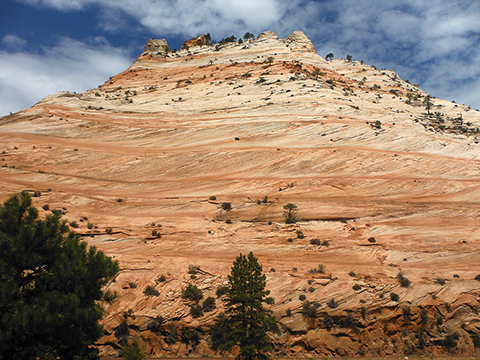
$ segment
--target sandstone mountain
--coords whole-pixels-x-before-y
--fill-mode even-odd
[[[178,52],[169,52],[166,40],[150,40],[135,64],[97,88],[79,94],[67,92],[52,94],[31,108],[0,119],[1,156],[0,183],[2,200],[22,190],[30,190],[41,213],[61,209],[73,230],[85,236],[85,240],[119,260],[122,272],[107,288],[119,298],[102,304],[106,309],[103,321],[107,334],[97,343],[105,356],[120,353],[122,342],[137,336],[153,356],[214,355],[207,332],[223,309],[215,291],[224,284],[236,255],[253,251],[267,274],[267,287],[277,302],[272,306],[280,331],[272,336],[276,355],[326,355],[473,354],[480,343],[479,299],[480,280],[480,146],[477,141],[480,113],[465,106],[432,97],[433,107],[427,111],[423,103],[427,94],[390,70],[381,70],[358,61],[325,60],[317,54],[310,40],[299,30],[281,40],[270,30],[251,40],[206,46],[204,35],[192,40]],[[195,319],[190,313],[193,302],[182,299],[181,292],[189,284],[195,284],[207,296],[216,298],[216,308]],[[288,202],[297,205],[297,224],[285,224],[284,207]]]

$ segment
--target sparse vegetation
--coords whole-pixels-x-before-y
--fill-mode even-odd
[[[324,274],[325,272],[325,266],[323,264],[319,264],[317,268],[311,269],[307,272],[310,274]]]
[[[404,276],[403,272],[400,271],[397,275],[396,278],[399,283],[402,287],[409,287],[411,283],[411,281],[407,278]]]
[[[186,300],[191,300],[197,302],[202,299],[203,295],[201,291],[196,285],[188,284],[186,288],[182,290],[182,298]]]
[[[398,302],[399,300],[399,295],[395,293],[391,292],[393,293],[390,293],[390,297],[392,301]]]
[[[147,296],[158,296],[161,294],[155,288],[155,287],[151,285],[147,285],[143,293]]]
[[[230,212],[232,210],[232,206],[230,202],[222,202],[221,205],[222,210],[227,211],[225,212]]]
[[[338,307],[338,303],[333,297],[331,300],[327,302],[327,306],[333,309],[333,308],[337,308]]]
[[[203,311],[206,312],[210,312],[216,309],[216,305],[215,300],[214,298],[210,296],[205,299],[202,305]]]
[[[295,217],[295,215],[297,211],[297,207],[295,204],[291,203],[287,203],[287,204],[283,206],[284,211],[285,209],[284,216],[286,218],[285,223],[288,224],[293,224],[297,222],[297,220]]]
[[[190,309],[190,315],[194,318],[198,318],[200,317],[204,314],[202,306],[198,305],[200,304],[194,304]]]
[[[311,240],[310,238],[310,244],[315,245],[319,245],[321,244],[320,240],[316,238],[312,238]]]

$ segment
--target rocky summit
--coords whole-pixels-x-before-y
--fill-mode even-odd
[[[479,293],[480,289],[480,177],[479,112],[460,104],[427,96],[418,86],[403,80],[392,70],[384,70],[353,60],[336,59],[327,61],[317,54],[310,40],[299,30],[282,39],[270,30],[251,40],[210,45],[204,35],[186,42],[179,52],[170,52],[166,40],[151,40],[132,66],[97,88],[78,93],[62,92],[51,95],[30,108],[0,119],[0,184],[2,200],[23,190],[29,190],[42,216],[58,209],[73,229],[88,242],[120,261],[121,272],[108,287],[109,301],[103,301],[105,335],[97,344],[103,355],[118,355],[127,339],[138,338],[150,356],[215,355],[208,331],[224,308],[218,288],[224,286],[236,255],[253,251],[267,276],[267,286],[276,302],[271,307],[280,330],[270,335],[277,355],[295,356],[334,355],[473,354],[480,341]],[[182,290],[192,283],[202,291],[203,299],[213,297],[216,303],[201,314],[190,314],[194,301],[182,298]],[[286,224],[284,205],[296,205],[296,223]]]

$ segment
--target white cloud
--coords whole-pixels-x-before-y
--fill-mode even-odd
[[[3,35],[2,42],[9,50],[18,51],[22,49],[27,45],[27,41],[23,39],[11,34],[8,34],[4,36]]]
[[[15,112],[31,106],[47,95],[55,92],[67,90],[80,92],[104,83],[109,77],[124,70],[130,66],[133,60],[124,49],[111,47],[104,38],[97,38],[87,43],[84,43],[67,38],[62,38],[54,48],[44,48],[42,53],[38,54],[23,52],[11,53],[4,51],[0,51],[0,61],[2,68],[0,75],[0,116],[6,115],[10,112]]]

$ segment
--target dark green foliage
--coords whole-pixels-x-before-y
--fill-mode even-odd
[[[137,339],[134,339],[131,344],[128,344],[123,347],[123,359],[128,360],[141,360],[145,359],[145,352],[144,348],[139,346]]]
[[[325,60],[327,61],[331,61],[334,57],[334,54],[333,53],[329,53],[325,56]]]
[[[102,299],[103,300],[110,304],[114,302],[119,296],[117,292],[116,291],[112,291],[107,289],[103,294]]]
[[[376,241],[377,240],[373,237],[369,237],[368,240],[370,243],[375,243]],[[381,124],[380,125],[381,127]]]
[[[114,333],[116,338],[119,339],[121,344],[126,344],[128,340],[129,336],[129,328],[128,324],[126,320],[123,320],[121,324],[120,322],[120,325],[116,327]]]
[[[221,286],[216,289],[216,296],[219,297],[220,297],[226,294],[227,293],[229,288],[226,286]]]
[[[476,275],[474,279],[478,281],[480,281],[480,274]]]
[[[409,279],[408,279],[404,276],[403,272],[400,271],[396,276],[397,280],[402,287],[409,287],[411,283]]]
[[[190,308],[190,315],[194,318],[198,318],[202,316],[204,314],[202,306],[198,305],[200,304],[196,304]]]
[[[249,32],[246,32],[243,37],[244,40],[253,39],[256,37],[251,33]]]
[[[210,296],[205,299],[202,305],[203,311],[206,312],[210,312],[216,309],[216,307],[215,298],[214,298]]]
[[[292,224],[297,222],[297,220],[295,217],[295,215],[297,211],[297,207],[296,205],[291,203],[287,203],[287,204],[283,206],[284,211],[285,209],[284,216],[286,219],[285,223],[288,224]]]
[[[97,322],[103,313],[97,302],[103,297],[102,287],[118,273],[118,264],[101,252],[81,241],[79,236],[70,231],[65,222],[60,220],[60,215],[47,215],[45,220],[38,220],[38,210],[31,206],[31,198],[27,192],[9,198],[0,209],[0,359],[23,359],[72,358],[72,353],[81,358],[95,358],[98,351],[90,347],[103,333],[103,329]]]
[[[390,293],[390,297],[392,301],[394,301],[398,302],[399,300],[399,295],[395,293],[391,292],[393,293]]]
[[[214,201],[216,200],[216,196],[213,196],[213,195],[209,197],[209,200]]]
[[[161,331],[161,326],[164,322],[164,318],[160,315],[158,315],[158,316],[149,323],[148,322],[147,329],[157,333]]]
[[[188,284],[186,288],[182,290],[182,298],[188,300],[193,300],[193,301],[197,302],[202,299],[203,295],[201,291],[196,285]]]
[[[225,338],[223,343],[219,346],[220,350],[230,350],[234,345],[239,345],[240,349],[239,359],[266,358],[265,352],[273,349],[267,335],[267,331],[276,329],[276,324],[271,312],[263,307],[263,303],[270,304],[274,303],[273,298],[268,297],[269,291],[265,290],[266,282],[266,277],[262,272],[262,267],[258,262],[257,258],[251,253],[247,256],[240,254],[236,259],[231,270],[231,274],[228,277],[229,287],[224,301],[226,309],[226,317],[216,325],[225,331]]]
[[[158,278],[157,276],[156,283],[162,283],[166,281],[166,276],[162,274],[162,276],[161,274]]]
[[[296,233],[298,239],[304,239],[305,237],[305,236],[301,230],[297,230]]]
[[[147,296],[158,296],[161,294],[155,288],[155,287],[151,285],[147,285],[145,289],[144,290],[144,294]]]
[[[424,307],[420,312],[420,316],[422,324],[426,324],[428,319],[428,312]]]
[[[328,240],[324,240],[321,244],[323,246],[329,247],[330,245],[329,241]]]
[[[292,315],[292,312],[290,308],[289,307],[286,311],[286,315],[289,317],[293,316]]]
[[[357,291],[361,289],[361,285],[358,284],[354,284],[352,288],[353,288],[353,290]]]
[[[347,55],[346,60],[348,61],[352,61],[353,57],[351,55]]]
[[[236,37],[234,35],[230,35],[232,36],[224,38],[218,42],[221,44],[224,44],[234,42],[236,41]]]
[[[402,308],[402,310],[404,321],[405,323],[409,323],[411,319],[411,311],[409,306],[406,306]]]
[[[307,317],[311,318],[315,318],[317,314],[316,307],[309,302],[310,301],[305,301],[302,306],[302,314],[303,314]]]
[[[70,227],[74,228],[78,228],[79,226],[77,222],[75,221],[73,221],[69,223]]]
[[[353,271],[349,272],[348,275],[352,277],[356,277],[358,275]]]
[[[186,328],[182,328],[180,338],[182,342],[188,345],[189,344],[195,347],[199,344],[200,340],[200,333],[196,329]]]
[[[315,245],[320,245],[320,243],[321,243],[319,239],[315,238],[313,238],[310,240],[310,244]]]
[[[454,333],[448,334],[443,341],[443,346],[448,349],[452,349],[452,348],[456,347],[459,338],[459,334],[456,332]]]
[[[222,210],[226,211],[227,212],[231,211],[232,209],[231,203],[229,202],[222,202],[221,205]]]
[[[438,278],[434,281],[438,284],[441,285],[445,285],[446,281],[447,280],[440,278]]]
[[[332,298],[331,300],[327,302],[327,306],[328,306],[333,309],[334,308],[338,307],[338,302],[334,300],[336,299]]]
[[[42,209],[46,211],[48,211],[50,207],[49,208],[49,204],[46,204],[42,206]]]
[[[324,274],[325,272],[325,266],[323,264],[319,264],[317,268],[311,269],[307,272],[310,274]]]
[[[304,294],[300,294],[302,295],[299,295],[299,300],[301,301],[305,301],[306,300],[306,296]]]
[[[137,286],[138,285],[134,282],[130,281],[128,282],[129,288],[136,288]]]

